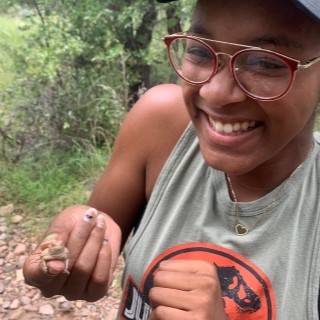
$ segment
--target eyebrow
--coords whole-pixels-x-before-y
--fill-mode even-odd
[[[196,23],[195,23],[191,25],[190,29],[188,29],[188,33],[191,33],[195,35],[207,38],[212,38],[212,34],[209,33],[205,31],[205,29],[200,25]]]
[[[291,40],[284,36],[276,36],[271,34],[269,35],[265,35],[251,40],[245,43],[240,44],[258,47],[262,47],[268,45],[273,45],[277,47],[283,47],[301,49],[304,47],[299,43],[295,41]],[[202,26],[196,23],[194,23],[190,28],[188,31],[189,32],[200,37],[204,37],[210,39],[214,39],[210,33],[205,30]]]
[[[279,47],[296,48],[301,49],[304,47],[299,43],[295,41],[291,40],[290,40],[286,37],[282,37],[270,35],[266,35],[259,38],[254,39],[250,41],[250,45],[258,46],[269,45],[273,45]]]

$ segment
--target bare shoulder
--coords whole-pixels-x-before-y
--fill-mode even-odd
[[[126,131],[137,138],[132,143],[141,151],[139,160],[143,162],[146,175],[146,197],[148,198],[153,188],[155,182],[163,166],[180,137],[190,121],[190,119],[184,104],[181,87],[173,84],[163,84],[155,87],[146,92],[129,113],[126,125]]]
[[[154,87],[146,92],[129,112],[123,124],[118,137],[115,148],[115,152],[125,145],[127,154],[132,149],[137,160],[146,165],[151,161],[153,155],[163,158],[168,156],[174,146],[189,122],[189,117],[185,108],[180,86],[171,84],[167,84]]]
[[[135,114],[137,118],[144,122],[145,126],[150,130],[157,129],[157,125],[162,124],[162,121],[165,121],[168,129],[172,126],[172,128],[183,127],[189,122],[189,117],[185,108],[181,88],[180,86],[172,84],[164,84],[152,88],[145,93],[133,108],[131,112]],[[150,118],[152,118],[153,122],[149,122]],[[163,130],[164,126],[159,129]]]
[[[109,214],[120,226],[125,240],[133,226],[134,226],[147,202],[160,171],[190,120],[185,107],[180,86],[167,84],[154,87],[146,92],[129,112],[119,131],[111,158],[104,172],[96,186],[89,201],[89,205]]]
[[[180,137],[190,121],[184,102],[180,86],[169,84],[155,87],[148,91],[136,107],[142,109],[136,112],[141,114],[142,127],[145,129],[144,145],[146,149],[144,153],[146,156],[146,193],[148,198],[152,190],[155,182],[163,166]]]

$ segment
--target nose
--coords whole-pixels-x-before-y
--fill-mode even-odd
[[[200,95],[211,105],[218,107],[233,103],[242,102],[247,99],[247,96],[243,90],[239,86],[233,76],[232,71],[228,62],[230,58],[229,54],[219,53],[218,56],[218,68],[217,72],[209,82],[204,84],[200,89]]]

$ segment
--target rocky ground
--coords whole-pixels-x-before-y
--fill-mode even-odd
[[[118,266],[113,284],[108,298],[104,298],[94,303],[88,303],[84,301],[67,301],[63,296],[58,296],[48,299],[43,297],[39,290],[25,284],[22,272],[22,267],[25,260],[28,255],[34,248],[38,241],[37,236],[31,234],[23,227],[26,220],[22,215],[15,214],[14,205],[8,205],[0,208],[0,319],[7,320],[22,319],[20,320],[49,319],[71,319],[75,320],[86,319],[91,320],[95,319],[108,320],[113,320],[116,316],[119,300],[121,294],[120,283],[121,274],[123,266],[123,260],[119,259]]]

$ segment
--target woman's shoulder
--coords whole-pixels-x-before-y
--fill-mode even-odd
[[[157,145],[162,147],[162,151],[166,146],[170,149],[175,145],[189,123],[190,119],[185,106],[180,86],[172,84],[162,84],[154,87],[148,90],[131,109],[126,120],[132,125],[128,125],[133,133],[135,130],[140,137],[141,141],[146,147],[150,146],[154,150]]]
[[[139,108],[145,114],[151,114],[155,113],[159,116],[167,117],[176,115],[178,119],[173,119],[178,122],[180,118],[183,121],[187,120],[187,111],[184,103],[181,86],[173,84],[162,84],[151,88],[141,97],[137,103],[133,108],[134,110]]]
[[[171,84],[164,84],[152,88],[145,93],[130,112],[135,113],[136,121],[131,121],[140,127],[140,138],[143,134],[141,141],[143,145],[143,153],[145,157],[146,191],[148,198],[152,190],[155,182],[168,158],[188,125],[191,122],[185,106],[180,86]]]
[[[144,185],[147,199],[152,191],[154,184],[164,165],[181,136],[190,122],[189,116],[186,110],[180,86],[171,84],[164,84],[149,89],[137,102],[128,113],[125,120],[120,129],[109,166],[119,168],[128,175],[131,171],[137,176],[132,180],[136,181],[140,179],[140,185]]]

